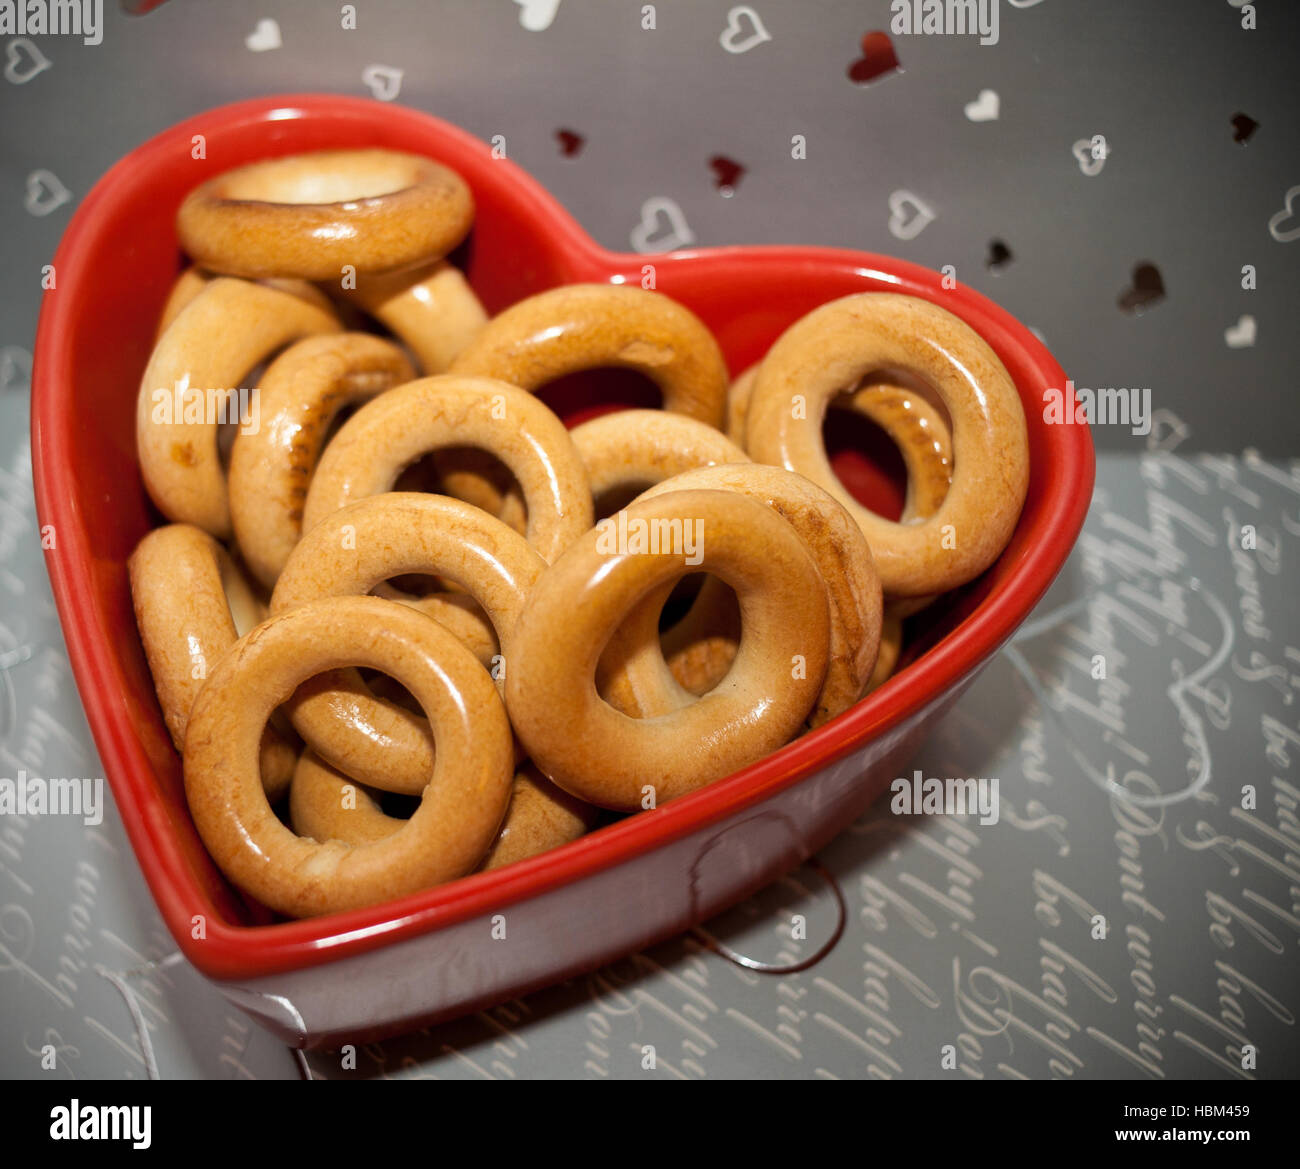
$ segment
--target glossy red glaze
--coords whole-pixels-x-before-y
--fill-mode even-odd
[[[39,520],[57,533],[47,563],[80,695],[130,840],[163,917],[188,960],[290,1041],[315,1042],[334,1033],[381,1032],[417,1018],[443,1016],[543,984],[680,930],[742,897],[809,855],[865,808],[929,727],[1039,600],[1063,564],[1079,531],[1091,496],[1095,460],[1087,427],[1048,426],[1041,417],[1042,388],[1064,385],[1066,376],[1042,344],[1007,313],[969,289],[942,290],[938,273],[892,258],[840,250],[793,247],[703,249],[649,257],[604,252],[534,180],[461,130],[419,112],[366,100],[317,95],[256,98],[181,122],[132,152],[105,175],[74,214],[55,259],[60,286],[45,297],[36,344],[32,419],[34,472]],[[353,913],[280,923],[233,891],[207,856],[186,811],[179,762],[161,720],[133,617],[124,562],[155,519],[137,471],[134,446],[135,397],[161,305],[182,262],[173,228],[175,210],[188,189],[219,171],[259,158],[329,147],[384,146],[426,154],[455,168],[472,186],[478,207],[476,229],[458,257],[490,312],[556,284],[579,281],[641,282],[643,265],[654,264],[658,289],[692,307],[715,332],[734,374],[757,360],[786,326],[819,303],[853,292],[885,289],[925,297],[959,314],[989,341],[1009,369],[1025,402],[1033,471],[1026,505],[1013,541],[995,566],[933,619],[925,654],[851,711],[743,771],[650,813],[624,820],[541,857]],[[392,980],[396,953],[462,955],[479,924],[508,909],[519,947],[474,955],[473,969],[432,989],[340,1009],[328,991],[333,974],[370,985]],[[307,1004],[274,1017],[232,984],[251,982]],[[744,822],[743,863],[706,861],[725,832]],[[590,928],[564,933],[562,916],[581,912],[591,906]],[[206,138],[206,160],[190,157],[196,134]],[[785,825],[777,839],[757,825],[775,818]],[[206,939],[191,936],[194,916],[205,917]]]

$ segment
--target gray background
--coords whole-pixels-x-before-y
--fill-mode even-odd
[[[1300,427],[1288,376],[1295,372],[1300,241],[1278,244],[1267,225],[1300,178],[1299,4],[1259,0],[1256,31],[1241,30],[1239,13],[1227,0],[1047,1],[1021,10],[1002,0],[997,45],[951,36],[896,37],[902,70],[860,87],[846,77],[864,32],[890,26],[886,0],[758,3],[771,40],[739,56],[721,51],[727,0],[660,0],[654,32],[640,29],[641,4],[623,0],[562,0],[548,30],[526,31],[514,0],[360,0],[356,31],[341,30],[338,3],[171,1],[141,18],[121,15],[108,0],[104,44],[90,48],[71,38],[36,38],[53,67],[23,86],[2,85],[0,206],[20,207],[27,174],[47,167],[78,197],[125,151],[179,119],[242,96],[303,90],[367,94],[361,74],[375,63],[404,70],[398,101],[437,114],[484,138],[504,135],[509,156],[541,180],[603,245],[624,250],[647,197],[676,200],[699,244],[802,242],[882,251],[955,273],[1040,331],[1078,387],[1150,387],[1154,403],[1179,411],[1201,443],[1290,454]],[[3,289],[7,331],[20,342],[35,329],[39,267],[50,260],[72,205],[6,232]],[[916,193],[937,219],[910,242],[890,235],[888,199],[899,188]],[[1138,317],[1116,305],[1142,260],[1161,271],[1167,299]],[[1096,177],[1083,175],[1070,147],[1099,133],[1112,151]],[[749,168],[730,199],[718,194],[707,162],[719,154]],[[278,22],[283,47],[252,54],[243,42],[264,17]],[[986,87],[1000,95],[999,120],[972,124],[962,111]],[[1223,335],[1245,313],[1258,322],[1255,346],[1230,350]],[[587,143],[576,159],[563,158],[553,135],[561,127],[582,133]],[[1015,260],[998,275],[984,269],[990,242],[1004,240]],[[1246,145],[1234,143],[1229,119],[1242,111],[1260,124]],[[1133,448],[1133,437],[1115,428],[1098,431],[1099,446]],[[808,158],[790,159],[792,135],[805,134]],[[1245,264],[1257,267],[1257,291],[1240,288]]]
[[[5,260],[0,287],[0,774],[94,775],[101,770],[76,698],[43,571],[31,502],[26,390],[41,274],[78,199],[121,153],[178,119],[237,97],[299,89],[365,94],[368,65],[402,68],[400,100],[507,143],[508,155],[545,183],[603,245],[626,249],[648,198],[673,199],[699,244],[799,242],[878,250],[955,272],[1040,331],[1078,386],[1150,386],[1159,424],[1150,437],[1102,426],[1098,489],[1085,537],[1051,597],[951,714],[916,764],[928,775],[998,775],[1005,814],[996,827],[939,818],[903,820],[879,808],[822,854],[849,901],[849,928],[833,953],[810,972],[783,978],[752,976],[687,938],[500,1010],[361,1051],[355,1073],[329,1053],[309,1057],[314,1075],[555,1076],[1133,1076],[1274,1078],[1299,1074],[1300,827],[1296,823],[1300,640],[1294,586],[1300,502],[1294,373],[1299,243],[1276,240],[1267,227],[1300,177],[1295,56],[1300,6],[1260,0],[1254,33],[1228,2],[1000,4],[1000,39],[895,37],[903,70],[861,87],[846,78],[864,31],[889,27],[887,3],[754,3],[772,39],[738,56],[720,48],[728,2],[659,2],[655,32],[640,30],[641,4],[563,0],[545,32],[523,29],[513,0],[412,4],[360,0],[357,31],[340,30],[337,4],[170,2],[143,18],[109,12],[103,45],[35,37],[49,67],[23,84],[0,79],[0,190]],[[299,1075],[299,1065],[176,961],[112,810],[100,829],[52,817],[0,822],[0,1074],[14,1076]],[[776,962],[811,953],[833,924],[830,900],[807,870],[708,928],[752,955]],[[1140,316],[1117,307],[1135,263],[1158,265],[1167,296]],[[912,240],[890,234],[889,195],[902,188],[927,202],[936,218]],[[67,187],[69,202],[43,216],[23,208],[29,175],[43,168]],[[1097,176],[1083,175],[1070,147],[1100,132],[1112,151]],[[708,163],[720,154],[748,168],[730,198],[715,191]],[[1176,797],[1155,813],[1099,785],[1108,769],[1130,792]],[[986,87],[999,93],[1000,118],[975,124],[962,111]],[[253,54],[244,40],[267,17],[279,23],[281,48]],[[1246,313],[1257,321],[1255,345],[1232,349],[1224,333]],[[991,239],[1004,240],[1015,259],[996,275],[983,266]],[[1260,124],[1247,145],[1233,142],[1229,119],[1243,111]],[[553,134],[564,127],[586,138],[577,158],[563,157]],[[1108,686],[1078,667],[1096,652],[1108,657]],[[791,914],[808,916],[808,942],[791,940]],[[790,159],[791,135],[807,136],[808,159]],[[1241,265],[1256,265],[1259,289],[1241,289]],[[54,1072],[39,1068],[44,1044],[59,1050]],[[1243,553],[1240,525],[1256,527],[1256,548]],[[959,1068],[941,1066],[944,1044],[958,1048]],[[1241,1068],[1242,1044],[1256,1047],[1256,1068]],[[1091,937],[1092,914],[1107,918],[1106,938]],[[1256,789],[1256,809],[1241,808],[1243,784]]]

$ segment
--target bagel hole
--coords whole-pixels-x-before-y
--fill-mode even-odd
[[[313,158],[279,160],[251,166],[228,173],[220,185],[219,195],[226,200],[306,205],[334,204],[384,196],[414,186],[417,176],[411,160],[374,151],[367,159],[364,173],[358,175],[353,160],[341,160],[340,169],[331,171],[329,159]]]
[[[665,660],[686,689],[697,696],[707,693],[723,681],[730,671],[741,636],[741,618],[739,602],[734,590],[725,582],[709,573],[692,573],[681,578],[665,602],[659,617],[660,642]],[[708,610],[695,614],[693,610],[697,603],[708,605]]]
[[[907,369],[888,367],[872,371],[860,378],[854,389],[858,390],[879,385],[885,385],[908,390],[925,399],[940,415],[951,430],[951,418],[943,399],[928,381]]]
[[[598,521],[615,515],[625,508],[644,492],[654,485],[652,481],[620,483],[606,490],[593,494],[593,509],[594,521]]]
[[[675,626],[686,616],[704,584],[711,574],[700,572],[686,574],[678,580],[661,610],[659,620],[659,630],[662,635]]]
[[[393,490],[423,492],[444,495],[486,510],[523,533],[526,519],[526,503],[521,485],[509,467],[490,451],[470,446],[453,446],[430,452],[404,469],[395,482]]]
[[[876,514],[893,521],[899,520],[905,504],[908,480],[905,464],[897,445],[874,421],[842,404],[846,399],[832,401],[823,421],[823,440],[830,465],[842,485],[855,500]]]
[[[443,258],[467,277],[473,265],[475,237],[475,229],[471,226],[470,230],[462,241],[450,252]]]
[[[527,513],[522,490],[510,469],[490,452],[469,445],[443,448],[427,453],[403,469],[393,484],[392,491],[438,494],[454,498],[486,510],[522,534],[526,526]],[[461,587],[452,581],[431,574],[406,574],[389,579],[387,583],[395,589],[414,597],[422,597],[437,592],[462,592]]]
[[[401,682],[384,672],[367,668],[361,668],[358,673],[375,696],[390,702],[409,712],[424,717],[424,712],[417,699]]]
[[[511,469],[493,453],[485,449],[468,446],[456,446],[432,452],[408,469],[418,468],[418,476],[425,486],[411,489],[428,491],[456,498],[488,511],[499,519],[504,513],[506,522],[518,521],[518,530],[522,531],[525,505],[522,487]]]
[[[615,367],[599,367],[566,375],[540,387],[535,396],[550,408],[570,428],[597,417],[624,409],[662,409],[663,402],[661,389],[652,379],[637,370]]]
[[[408,820],[418,808],[422,797],[371,789],[371,795],[376,800],[384,814],[395,819]]]
[[[287,788],[279,798],[270,803],[271,809],[277,820],[287,829],[297,835],[292,824],[290,805],[289,792]]]
[[[388,600],[416,605],[426,616],[445,629],[487,668],[494,669],[501,651],[495,629],[481,604],[468,592],[462,589],[441,588],[421,596],[414,596],[392,584],[394,580],[412,579],[407,577],[394,577],[375,586],[371,594]],[[419,713],[419,707],[407,704],[409,708]],[[415,577],[417,582],[427,578]],[[441,582],[450,586],[455,582]],[[431,603],[436,598],[439,604]]]
[[[454,583],[431,574],[403,574],[380,583],[390,586],[392,592],[386,594],[379,591],[378,585],[371,595],[383,596],[387,599],[401,601],[422,599],[438,593],[451,591],[456,587]]]
[[[386,599],[405,600],[415,600],[427,597],[438,592],[449,591],[454,587],[453,583],[436,576],[428,574],[404,574],[391,578],[385,582],[399,595],[395,597],[391,595]]]
[[[217,447],[219,460],[223,473],[228,474],[234,443],[239,431],[239,422],[220,422],[217,427]]]
[[[212,397],[215,390],[204,389],[205,407],[209,420],[216,423],[216,438],[218,455],[223,474],[228,474],[234,444],[241,430],[246,425],[253,429],[260,425],[260,403],[257,399],[260,383],[266,369],[271,364],[269,360],[256,366],[245,375],[240,386],[226,389],[224,399],[219,401]]]
[[[343,403],[334,413],[329,420],[320,441],[319,453],[323,453],[341,429],[351,418],[363,403],[358,401]]]
[[[242,638],[264,619],[268,610],[269,598],[266,590],[247,570],[237,547],[232,544],[225,557],[218,557],[218,570],[224,593],[237,636]]]

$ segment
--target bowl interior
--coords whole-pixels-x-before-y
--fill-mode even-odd
[[[257,100],[202,115],[147,143],[111,170],[80,207],[58,253],[58,304],[43,313],[38,337],[33,432],[41,523],[56,515],[67,529],[50,555],[52,579],[84,703],[136,851],[174,934],[198,911],[237,931],[267,923],[270,916],[227,884],[204,850],[187,812],[179,762],[163,724],[133,617],[124,563],[139,539],[158,519],[144,491],[135,458],[135,399],[162,304],[183,262],[173,228],[176,208],[190,188],[219,171],[259,158],[326,147],[387,146],[426,154],[459,170],[474,190],[478,210],[474,233],[457,257],[489,312],[556,284],[578,280],[642,283],[651,264],[656,287],[693,308],[717,335],[734,374],[758,359],[786,326],[814,306],[847,293],[873,289],[912,292],[957,311],[988,339],[1006,363],[1027,404],[1033,473],[1026,508],[1012,544],[989,573],[925,618],[919,644],[930,646],[956,630],[986,655],[1045,591],[1078,531],[1092,479],[1091,442],[1046,425],[1032,405],[1045,385],[1064,384],[1064,376],[1044,348],[1009,316],[971,292],[941,290],[936,273],[900,262],[839,251],[800,248],[720,249],[645,258],[601,252],[533,181],[464,132],[412,111],[351,99],[304,97]],[[921,663],[871,698],[870,719],[846,716],[806,739],[844,749],[928,696],[959,681],[960,670],[925,676]],[[572,419],[604,400],[638,402],[641,388],[624,380],[578,380],[548,398]],[[342,924],[323,919],[293,925],[297,938],[321,942]],[[1053,466],[1068,466],[1069,484],[1048,477]],[[1062,499],[1062,490],[1083,493],[1083,502]],[[382,906],[366,920],[383,919]]]

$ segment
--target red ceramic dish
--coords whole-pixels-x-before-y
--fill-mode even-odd
[[[177,125],[135,150],[107,173],[77,209],[56,256],[58,290],[46,296],[37,336],[33,390],[33,461],[39,521],[56,532],[47,563],[79,691],[126,829],[163,918],[187,958],[237,1003],[292,1044],[350,1041],[475,1008],[593,967],[711,916],[801,862],[860,814],[905,764],[907,755],[1047,590],[1074,544],[1090,499],[1095,464],[1087,427],[1046,425],[1041,390],[1065,385],[1065,375],[1042,344],[1007,313],[969,289],[943,290],[937,273],[898,260],[842,250],[790,247],[702,249],[652,257],[604,252],[536,182],[466,133],[422,113],[366,100],[312,95],[263,98],[224,107]],[[135,463],[135,398],[161,306],[181,261],[172,223],[186,191],[217,172],[260,158],[322,148],[380,145],[425,154],[457,169],[474,190],[479,216],[462,258],[471,282],[491,313],[551,285],[580,281],[641,283],[643,264],[654,263],[658,289],[688,305],[713,329],[735,373],[757,360],[785,327],[817,304],[853,292],[888,289],[927,298],[962,316],[993,346],[1013,376],[1027,410],[1032,472],[1028,498],[1013,541],[993,568],[930,621],[925,652],[881,689],[834,721],[743,771],[654,811],[620,822],[543,856],[363,910],[313,920],[278,922],[230,888],[205,852],[186,810],[179,761],[164,728],[134,623],[124,562],[140,537],[155,522]],[[206,160],[192,159],[194,135],[205,138]],[[505,917],[506,939],[492,937],[498,914]]]

